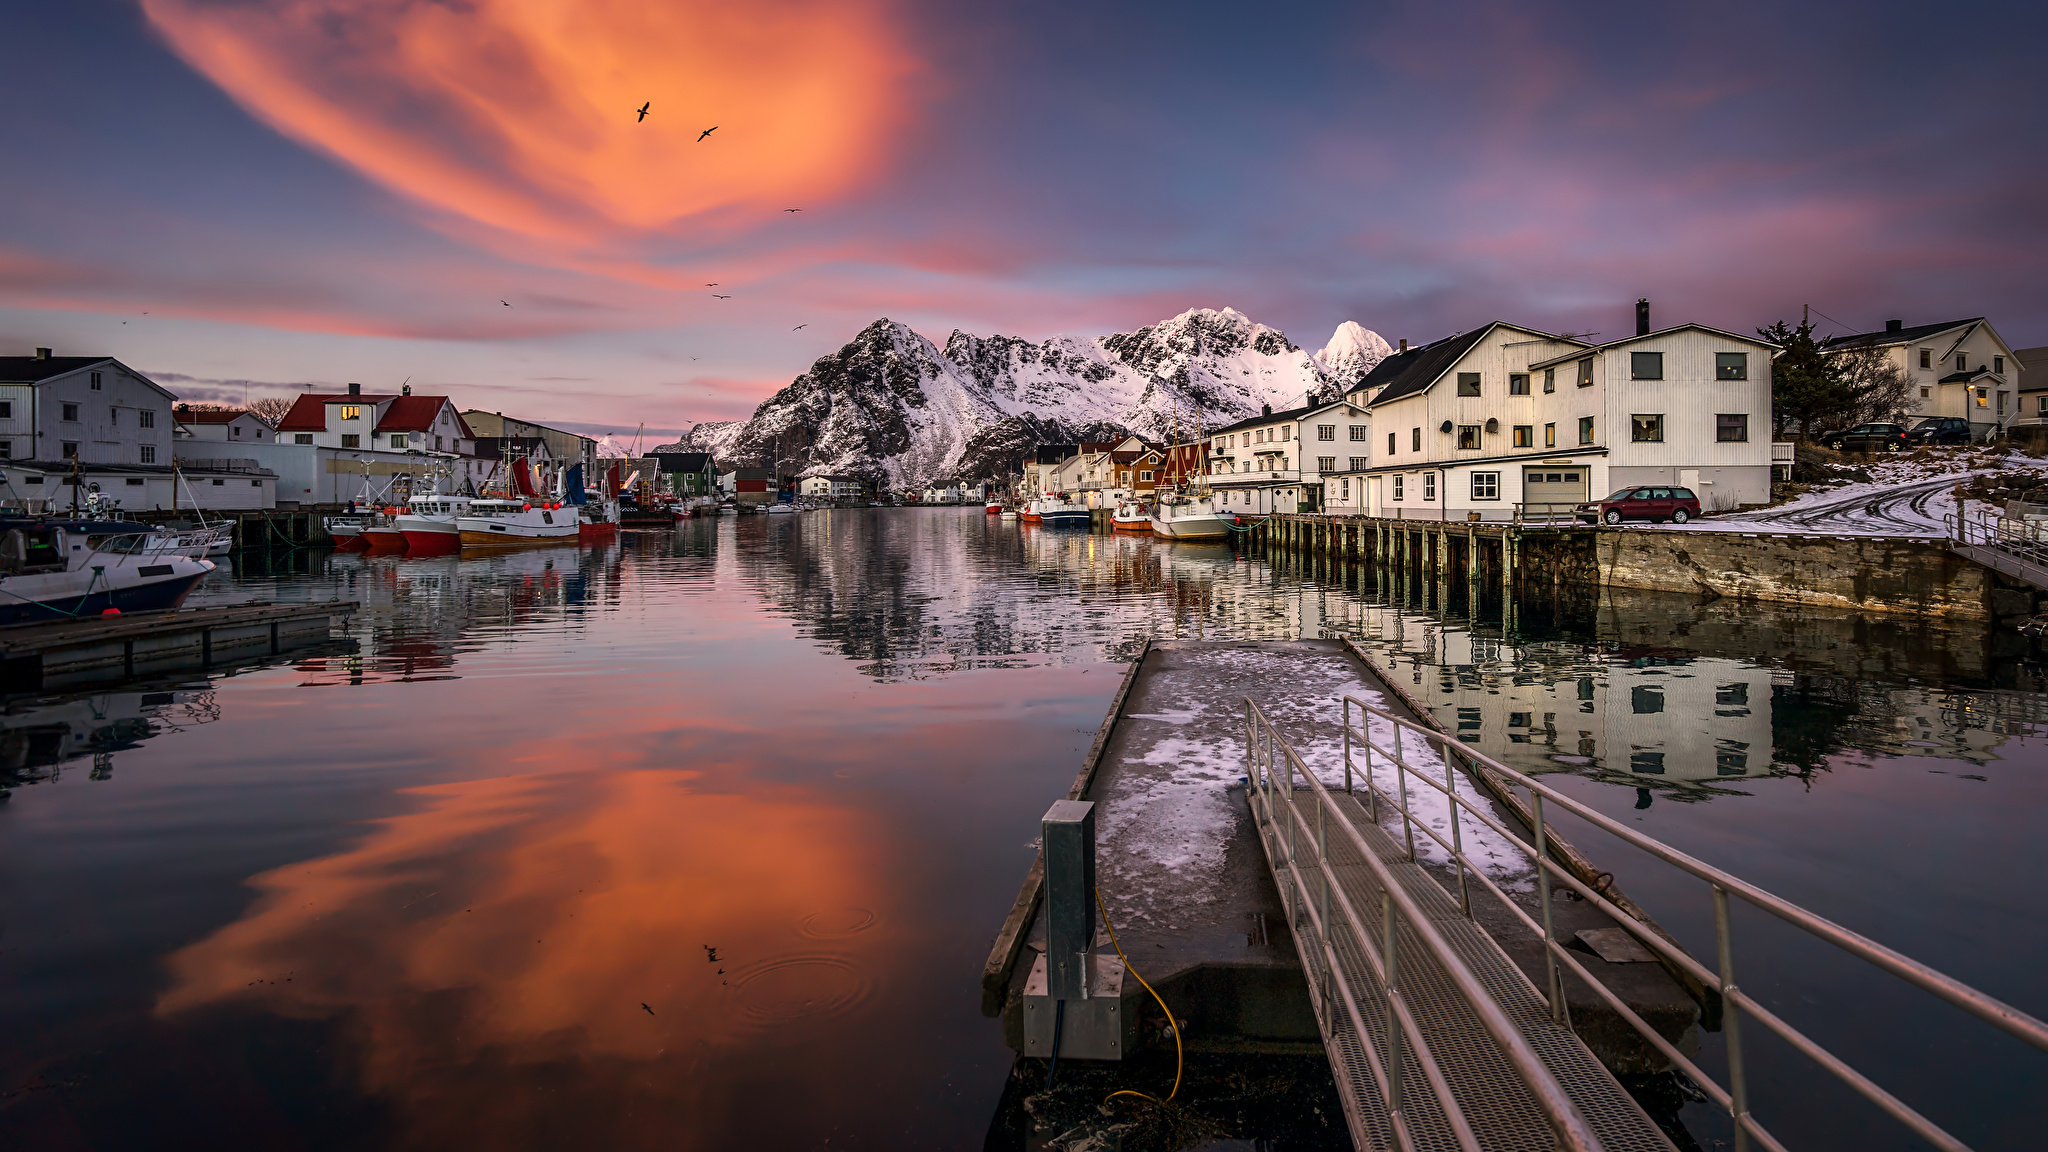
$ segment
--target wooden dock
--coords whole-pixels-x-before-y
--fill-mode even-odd
[[[0,684],[11,690],[30,691],[104,679],[120,679],[189,667],[207,668],[222,663],[270,655],[324,641],[359,608],[357,602],[334,601],[296,604],[261,603],[49,621],[0,627]]]

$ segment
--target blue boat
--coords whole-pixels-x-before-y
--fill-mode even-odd
[[[1091,511],[1085,504],[1072,501],[1060,496],[1048,496],[1038,501],[1038,510],[1042,523],[1047,526],[1073,526],[1088,527],[1091,521]]]
[[[146,525],[121,521],[32,517],[0,517],[0,624],[18,624],[97,616],[111,608],[123,612],[175,609],[216,565],[179,547],[176,537],[159,535]]]

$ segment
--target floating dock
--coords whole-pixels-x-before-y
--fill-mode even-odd
[[[1344,696],[1360,699],[1427,727],[1431,723],[1346,640],[1305,640],[1288,642],[1153,642],[1128,672],[1067,799],[1093,801],[1096,826],[1094,882],[1128,963],[1166,1001],[1191,1052],[1315,1052],[1329,1056],[1354,1137],[1387,1139],[1391,1121],[1365,1068],[1386,1037],[1361,1038],[1333,997],[1320,943],[1296,939],[1317,896],[1302,887],[1294,847],[1276,827],[1271,744],[1259,760],[1246,700],[1324,777],[1346,750]],[[1338,793],[1338,802],[1355,808],[1379,870],[1331,831],[1327,856],[1341,887],[1378,921],[1382,898],[1368,875],[1391,875],[1421,916],[1472,960],[1512,1019],[1573,1090],[1607,1148],[1669,1148],[1662,1134],[1616,1079],[1659,1074],[1672,1065],[1615,1014],[1602,992],[1560,971],[1570,1026],[1554,1023],[1539,991],[1552,979],[1543,938],[1477,884],[1465,884],[1446,854],[1403,849],[1401,821],[1369,818],[1363,781],[1357,794]],[[1580,940],[1582,966],[1680,1052],[1694,1053],[1710,996],[1682,981],[1590,903],[1562,896],[1548,904],[1558,940]],[[1005,1040],[1020,1053],[1035,1054],[1025,986],[1047,938],[1042,859],[1026,879],[983,970],[984,1011],[1003,1017]],[[1403,928],[1401,963],[1419,987],[1409,1002],[1441,1055],[1471,1066],[1450,1085],[1463,1098],[1473,1078],[1501,1074],[1502,1056]],[[1516,1147],[1527,1137],[1548,1141],[1542,1112],[1514,1099],[1518,1085],[1476,1088],[1506,1102],[1476,1126]],[[1119,1007],[1139,1020],[1133,1052],[1174,1043],[1162,1016],[1136,981],[1123,981]],[[1527,811],[1459,765],[1454,786],[1506,826],[1527,832]],[[1538,911],[1540,889],[1528,861],[1503,844],[1495,880],[1526,914]],[[1553,838],[1552,855],[1622,909],[1637,911],[1608,875]],[[1467,823],[1463,838],[1468,855],[1490,856],[1479,824]],[[1449,1121],[1424,1109],[1401,1119],[1406,1126],[1441,1129]],[[1348,985],[1364,988],[1356,955],[1344,955]],[[1368,1020],[1385,1017],[1385,1001],[1359,1005]],[[1114,962],[1106,932],[1100,934],[1097,953]],[[1424,1071],[1409,1069],[1419,1100]]]
[[[258,603],[50,621],[0,627],[0,684],[9,690],[28,691],[242,660],[323,642],[359,608],[356,602],[332,601],[294,604]]]

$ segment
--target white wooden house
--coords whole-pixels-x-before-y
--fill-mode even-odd
[[[2021,361],[1984,317],[1908,327],[1899,320],[1888,320],[1884,330],[1829,338],[1821,343],[1822,352],[1835,353],[1867,348],[1881,348],[1888,362],[1908,375],[1914,384],[1908,397],[1909,413],[1915,417],[1946,416],[1967,418],[1977,441],[1985,440],[2001,432],[2020,417]],[[2048,411],[2037,404],[2036,418]]]
[[[1267,405],[1259,415],[1225,427],[1211,434],[1208,461],[1210,482],[1224,510],[1248,514],[1324,510],[1329,496],[1329,476],[1368,466],[1370,418],[1362,402],[1349,396],[1343,400],[1275,412]]]

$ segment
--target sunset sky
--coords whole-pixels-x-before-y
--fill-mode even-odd
[[[1315,348],[1346,318],[1394,339],[1428,340],[1496,318],[1556,330],[1622,332],[1638,295],[1652,298],[1659,318],[1747,330],[1813,305],[1835,331],[1987,314],[2014,345],[2048,344],[2048,72],[2038,59],[2048,13],[2040,4],[1064,4],[657,0],[0,0],[12,50],[0,141],[0,353],[111,354],[193,400],[230,400],[343,384],[449,392],[460,402],[598,433],[736,417],[885,314],[940,340],[954,327],[1032,337],[1127,330],[1195,306],[1231,306]]]

